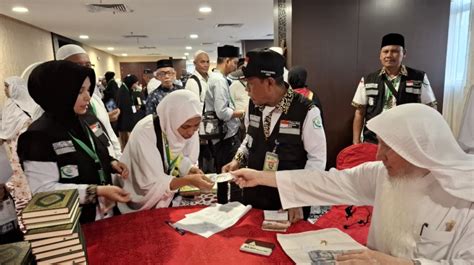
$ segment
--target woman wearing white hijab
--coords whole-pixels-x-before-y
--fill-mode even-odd
[[[10,155],[10,162],[14,173],[7,186],[12,189],[11,192],[16,201],[23,201],[31,199],[31,193],[25,176],[21,167],[17,153],[17,144],[18,138],[28,127],[32,122],[32,117],[35,112],[37,105],[30,96],[27,90],[26,82],[20,77],[13,76],[6,79],[5,82],[5,92],[7,99],[4,103],[2,115],[1,132],[0,138],[6,141],[8,151]]]
[[[122,187],[131,194],[131,202],[124,204],[119,204],[119,209],[123,213],[154,208],[168,207],[176,191],[182,186],[191,185],[204,189],[212,189],[213,183],[196,167],[199,151],[199,138],[197,132],[201,119],[201,105],[198,97],[190,91],[184,90],[178,90],[167,95],[160,103],[157,108],[157,118],[150,115],[146,116],[135,125],[121,159],[128,167],[130,171],[130,177],[126,180],[119,180]]]
[[[467,154],[460,148],[447,124],[437,111],[422,104],[404,104],[396,107],[381,114],[368,122],[367,127],[378,135],[379,143],[377,157],[379,161],[366,163],[356,167],[342,171],[332,170],[328,172],[320,171],[283,171],[275,173],[253,171],[246,169],[233,172],[237,177],[236,182],[242,187],[264,185],[278,188],[283,207],[290,208],[308,205],[347,204],[364,205],[368,204],[375,205],[367,245],[371,250],[345,254],[338,257],[338,264],[474,264],[474,156]]]

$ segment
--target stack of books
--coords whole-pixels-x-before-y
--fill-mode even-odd
[[[30,242],[23,241],[14,243],[0,245],[0,264],[7,265],[28,265],[33,263],[34,259],[32,254]]]
[[[87,263],[86,246],[79,222],[80,211],[78,190],[59,190],[57,191],[36,193],[22,212],[22,218],[28,232],[23,237],[31,243],[32,252],[36,259],[37,264],[66,263]]]

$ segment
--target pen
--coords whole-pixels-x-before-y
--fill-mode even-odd
[[[172,228],[181,235],[184,235],[185,233],[185,231],[184,230],[177,227],[169,221],[165,221],[166,224]]]
[[[429,226],[429,224],[428,223],[424,223],[421,228],[420,235],[421,236],[423,232],[423,230],[424,228]]]

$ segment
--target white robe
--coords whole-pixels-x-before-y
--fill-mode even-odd
[[[118,205],[121,212],[124,213],[147,209],[168,207],[176,191],[170,190],[170,183],[173,177],[165,173],[164,166],[162,162],[161,155],[156,146],[157,142],[153,121],[153,115],[148,115],[136,124],[130,136],[129,141],[120,160],[126,164],[130,173],[128,180],[116,179],[121,182],[117,184],[123,187],[131,196],[131,200],[128,204],[119,203]],[[183,153],[184,156],[179,166],[180,175],[185,175],[196,161],[199,153],[199,139],[196,133],[186,144]]]
[[[348,170],[338,171],[333,169],[329,172],[300,170],[296,171],[279,171],[275,174],[283,209],[313,205],[351,204],[358,205],[374,205],[374,210],[368,240],[368,247],[375,250],[382,249],[378,224],[380,219],[378,212],[381,201],[380,196],[384,182],[388,180],[388,174],[382,162],[370,162]],[[424,223],[428,223],[430,227],[425,227],[422,235],[416,243],[416,248],[413,256],[423,264],[474,264],[474,208],[472,202],[455,197],[451,195],[441,188],[439,182],[433,179],[428,185],[428,191],[420,202],[415,202],[423,205],[422,210],[416,213],[406,213],[408,214],[417,214],[415,231],[419,231]],[[454,229],[450,232],[446,231],[446,222],[455,221]]]

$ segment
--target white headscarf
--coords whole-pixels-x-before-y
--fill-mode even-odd
[[[27,82],[29,78],[30,75],[35,68],[45,62],[39,61],[41,62],[36,62],[32,64],[25,68],[25,69],[21,75],[21,78]],[[35,109],[33,114],[31,117],[33,121],[34,121],[40,118],[44,112],[44,111],[40,106],[35,103]]]
[[[181,154],[184,148],[187,140],[181,136],[177,129],[188,120],[192,118],[201,116],[201,104],[197,95],[187,90],[177,90],[167,95],[158,105],[156,111],[160,121],[160,125],[162,130],[166,135],[169,144],[170,150],[172,154]],[[192,137],[199,137],[196,132]]]
[[[418,167],[428,169],[445,191],[454,196],[469,201],[474,201],[474,155],[468,155],[462,150],[456,141],[448,125],[439,112],[423,104],[404,104],[382,113],[369,121],[367,127],[378,135],[386,144],[407,161]]]
[[[9,86],[9,91],[10,97],[5,101],[2,115],[1,138],[4,139],[13,139],[20,130],[24,128],[26,122],[30,121],[35,111],[37,105],[29,95],[25,81],[19,77],[14,76],[6,79],[5,81]],[[28,113],[28,115],[24,113]]]

